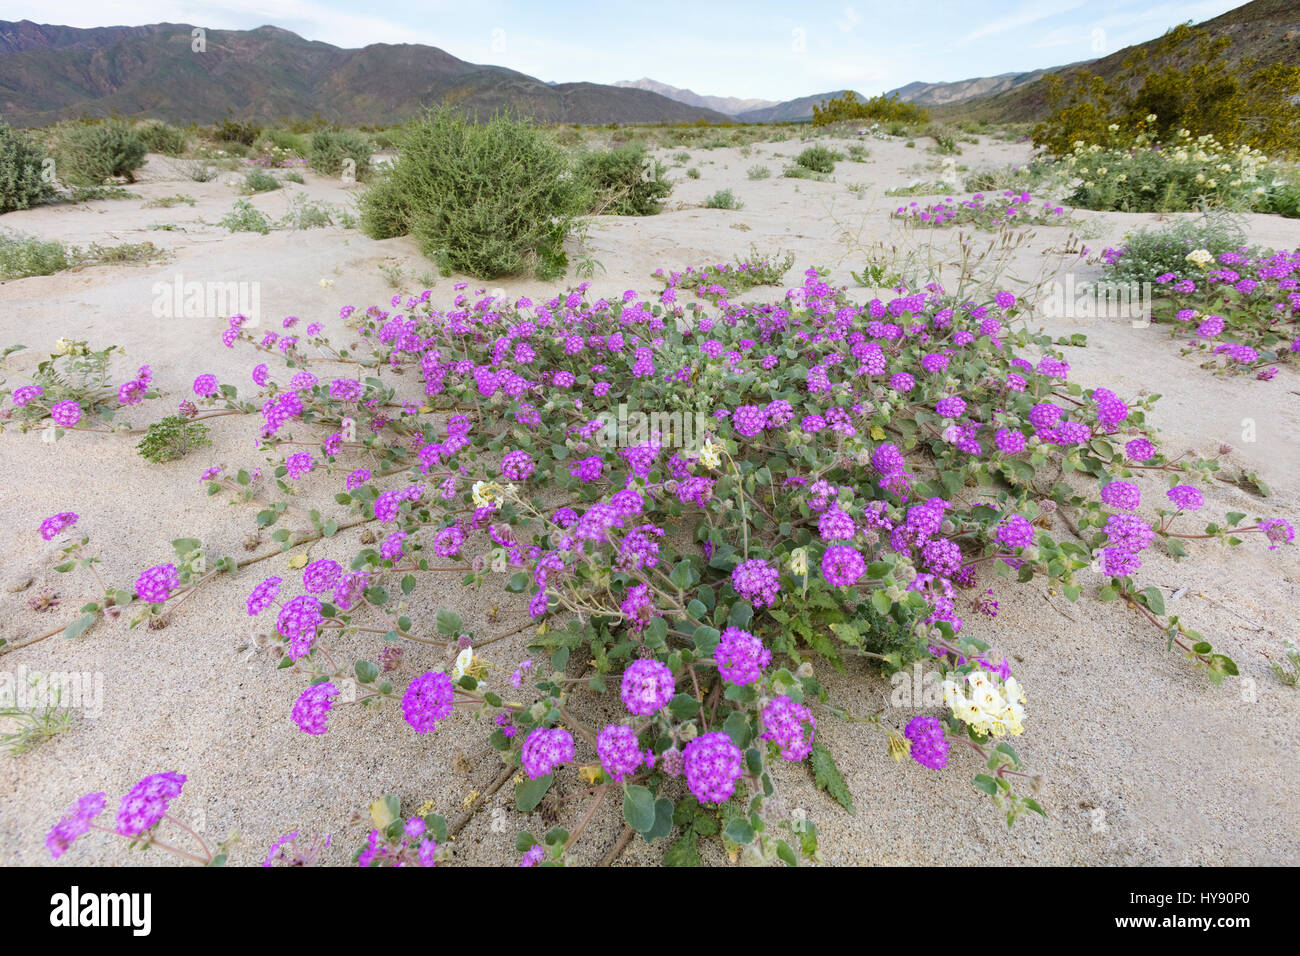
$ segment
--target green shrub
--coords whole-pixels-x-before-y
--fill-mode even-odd
[[[698,168],[693,167],[686,170],[686,174],[688,178],[695,179],[699,179],[701,174]]]
[[[1245,145],[1271,154],[1300,152],[1300,67],[1275,62],[1262,65],[1254,58],[1233,56],[1231,37],[1184,25],[1171,29],[1163,38],[1127,57],[1116,76],[1108,79],[1083,70],[1073,74],[1069,82],[1054,74],[1048,77],[1047,98],[1050,114],[1033,128],[1033,145],[1057,157],[1069,153],[1079,143],[1115,148],[1139,133],[1151,132],[1157,141],[1170,142],[1177,131],[1185,128],[1195,136],[1209,134],[1229,146]]]
[[[352,159],[352,172],[357,180],[364,180],[370,174],[370,161],[374,146],[368,138],[360,134],[346,131],[322,130],[311,135],[307,153],[308,164],[318,173],[329,176],[339,176],[345,172],[347,159]]]
[[[60,132],[55,150],[57,178],[67,185],[97,186],[114,177],[124,177],[130,182],[134,181],[134,171],[143,165],[146,151],[144,142],[124,121],[111,120],[102,123],[69,125]]]
[[[915,104],[901,101],[895,93],[889,96],[880,95],[861,102],[853,91],[846,91],[839,97],[831,99],[813,107],[813,124],[818,126],[837,122],[860,121],[891,122],[901,124],[919,124],[927,122],[929,115],[927,110]]]
[[[731,189],[724,189],[716,192],[707,198],[704,204],[706,208],[714,209],[737,210],[743,208],[743,203],[737,200]]]
[[[176,157],[182,155],[189,145],[189,136],[184,129],[162,122],[149,122],[136,127],[135,131],[143,143],[146,151]]]
[[[671,193],[672,185],[665,177],[666,167],[651,158],[645,146],[628,146],[584,155],[579,162],[579,174],[593,191],[593,205],[591,211],[603,211],[614,215],[637,216],[653,215],[660,211],[662,200]]]
[[[190,451],[212,444],[208,438],[209,428],[201,423],[190,421],[179,415],[172,415],[149,425],[145,435],[136,447],[141,456],[154,463],[164,463],[184,458]]]
[[[870,152],[863,145],[855,143],[848,147],[848,158],[855,162],[866,162],[870,156]]]
[[[255,232],[265,235],[271,230],[272,224],[270,220],[246,200],[236,200],[231,212],[219,221],[219,225],[233,232]]]
[[[1194,140],[1186,129],[1167,143],[1155,142],[1150,135],[1138,134],[1131,143],[1105,149],[1079,147],[1054,164],[1054,173],[1070,190],[1065,202],[1085,209],[1133,212],[1177,212],[1217,207],[1248,209],[1265,200],[1268,187],[1261,177],[1268,169],[1264,155],[1245,147],[1230,150],[1206,134]]]
[[[1240,249],[1245,241],[1243,230],[1235,220],[1225,215],[1212,215],[1193,220],[1184,220],[1168,226],[1140,229],[1129,236],[1119,251],[1123,255],[1107,266],[1105,278],[1117,282],[1154,283],[1157,277],[1170,273],[1182,275],[1188,270],[1187,255],[1194,250],[1205,249],[1216,258],[1221,254]],[[1104,256],[1108,261],[1116,256],[1109,250]]]
[[[0,236],[0,280],[7,280],[49,275],[65,270],[76,264],[75,251],[71,251],[60,242],[10,236]]]
[[[831,150],[823,146],[818,145],[807,148],[798,155],[795,160],[797,165],[815,172],[823,174],[833,173],[836,162],[844,158],[843,154]]]
[[[254,122],[228,117],[214,127],[214,137],[221,142],[239,144],[246,147],[250,147],[254,144],[261,133],[262,127]]]
[[[483,279],[518,273],[530,267],[546,278],[557,276],[568,266],[561,243],[574,228],[577,216],[589,205],[589,190],[573,172],[570,156],[546,130],[503,113],[482,124],[475,124],[448,109],[440,107],[408,125],[401,135],[401,150],[388,175],[373,186],[361,199],[361,228],[374,239],[410,234],[418,239],[424,254],[446,269],[456,269]]]
[[[769,167],[761,165],[756,165],[747,169],[747,175],[750,180],[759,180],[767,178],[771,175]]]
[[[25,132],[14,130],[6,124],[0,124],[0,214],[15,210],[26,209],[52,198],[55,193],[52,183],[44,175],[47,156],[43,147]]]
[[[298,184],[305,184],[304,178],[300,172],[296,171],[290,171],[284,174],[284,180]]]
[[[244,194],[252,194],[275,190],[281,188],[281,182],[274,176],[260,169],[254,169],[246,173],[241,189]]]
[[[191,181],[203,183],[215,179],[219,173],[219,168],[203,160],[195,160],[182,165],[181,172]]]

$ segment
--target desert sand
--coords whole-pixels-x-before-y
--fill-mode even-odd
[[[967,626],[1008,653],[1029,698],[1027,730],[1015,743],[1028,768],[1043,775],[1046,818],[1024,817],[1011,830],[969,780],[982,769],[973,754],[956,754],[942,773],[889,758],[879,729],[826,716],[817,731],[839,761],[857,806],[852,816],[815,788],[804,765],[780,768],[781,798],[816,822],[826,864],[1300,864],[1300,835],[1292,816],[1300,798],[1300,690],[1282,685],[1271,672],[1300,602],[1300,553],[1251,536],[1236,550],[1194,541],[1182,562],[1149,551],[1137,581],[1180,596],[1168,607],[1237,662],[1242,674],[1214,687],[1129,610],[1084,599],[1073,605],[1040,581],[999,587],[996,621],[966,612]],[[271,655],[238,650],[266,620],[247,618],[242,598],[265,574],[283,574],[294,549],[199,592],[156,631],[105,621],[74,641],[55,637],[0,657],[0,670],[102,672],[104,709],[26,755],[0,758],[0,864],[50,865],[43,840],[49,828],[83,792],[107,790],[110,810],[137,779],[163,769],[186,773],[189,783],[173,809],[213,841],[237,830],[231,865],[259,864],[272,840],[293,829],[334,836],[324,861],[346,865],[362,839],[348,818],[384,793],[396,793],[408,812],[427,801],[451,819],[500,772],[484,726],[462,713],[429,736],[411,733],[396,708],[338,711],[325,737],[305,736],[287,717],[304,679],[275,669]],[[345,228],[232,234],[215,224],[238,196],[230,182],[190,183],[163,157],[151,156],[131,199],[47,207],[5,215],[0,227],[78,244],[153,241],[173,257],[150,265],[100,266],[0,285],[0,344],[25,343],[13,364],[28,369],[63,337],[126,348],[113,367],[122,380],[147,362],[165,396],[125,415],[135,425],[170,414],[200,372],[211,372],[251,395],[252,350],[221,348],[222,319],[158,319],[151,314],[154,284],[175,279],[260,282],[264,329],[293,314],[342,337],[341,305],[387,305],[394,292],[379,267],[403,267],[405,293],[423,289],[413,277],[432,270],[409,238],[378,242]],[[257,506],[207,497],[198,476],[208,465],[260,466],[249,420],[234,416],[212,421],[213,446],[174,463],[151,465],[122,436],[72,433],[53,445],[9,427],[0,439],[0,578],[27,590],[0,592],[0,635],[17,644],[72,618],[92,593],[88,578],[54,573],[58,549],[37,534],[41,518],[59,511],[78,511],[107,581],[127,588],[143,568],[170,560],[172,538],[201,537],[210,554],[242,557]],[[688,150],[701,175],[691,180],[679,166],[665,212],[646,218],[599,217],[589,232],[589,252],[604,266],[591,281],[600,294],[658,290],[652,271],[733,260],[752,246],[797,254],[785,285],[798,285],[802,269],[820,265],[864,301],[849,272],[862,268],[861,244],[891,235],[889,188],[935,175],[917,167],[936,158],[899,140],[867,140],[868,162],[840,161],[831,183],[781,178],[780,169],[802,147],[792,140],[739,149]],[[1067,349],[1073,380],[1130,396],[1160,393],[1153,417],[1169,454],[1234,446],[1225,461],[1258,473],[1273,489],[1267,500],[1221,482],[1207,486],[1205,514],[1300,517],[1300,377],[1290,365],[1271,382],[1212,376],[1158,327],[1134,328],[1126,321],[1033,318],[1052,335],[1086,332],[1088,347]],[[514,811],[510,784],[484,800],[454,844],[457,863],[514,864],[518,831],[544,832],[548,822]],[[438,607],[456,609],[480,636],[518,626],[525,602],[498,589],[468,590],[449,578],[441,594],[417,592],[414,627],[431,629]],[[860,661],[841,674],[818,667],[833,701],[857,714],[879,711],[900,730],[915,711],[888,707],[890,683]],[[166,855],[130,853],[124,841],[91,833],[59,863],[172,865]],[[306,173],[306,183],[250,199],[255,206],[280,216],[292,194],[348,205],[360,189]],[[1074,219],[1096,251],[1160,216],[1077,212]],[[1029,146],[982,139],[956,160],[975,169],[1026,162]],[[581,862],[598,861],[623,829],[616,802],[609,801],[579,847]],[[1249,240],[1274,248],[1300,246],[1300,221],[1250,215]],[[1044,226],[1016,255],[1017,274],[1033,274],[1069,228]],[[527,652],[527,631],[483,649],[498,687]],[[579,280],[555,283],[524,279],[469,283],[538,299]],[[346,533],[306,548],[313,559],[354,554],[355,536]],[[398,684],[440,661],[435,651],[408,648]],[[655,864],[665,848],[634,840],[620,864]],[[739,212],[701,208],[705,196],[729,187],[745,205]],[[146,210],[144,200],[180,193],[195,197],[196,205]],[[39,614],[26,601],[44,587],[59,592],[61,606]],[[306,485],[327,503],[340,478],[313,474]],[[449,303],[456,278],[436,280],[434,301]],[[572,827],[583,807],[570,800],[557,821]],[[575,788],[572,765],[559,772],[557,791]],[[769,165],[773,178],[750,181],[746,168]],[[1148,503],[1164,483],[1140,478]],[[1256,442],[1242,441],[1244,419],[1254,419]],[[1094,588],[1101,576],[1084,571],[1079,582]],[[496,807],[506,808],[505,827],[492,825]],[[727,862],[716,843],[705,862]],[[1080,262],[1079,279],[1099,273]],[[759,288],[745,299],[780,294]]]

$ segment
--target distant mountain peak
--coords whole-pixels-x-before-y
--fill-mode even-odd
[[[754,98],[749,99],[698,94],[691,90],[672,86],[646,77],[637,80],[627,81],[617,81],[613,85],[622,88],[632,88],[652,92],[691,106],[713,110],[734,116],[746,111],[779,105],[776,102]]]

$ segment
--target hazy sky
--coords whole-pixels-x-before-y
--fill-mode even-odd
[[[1139,0],[925,0],[802,2],[675,2],[671,0],[589,3],[548,0],[544,2],[366,0],[123,0],[7,0],[1,17],[84,27],[169,21],[220,29],[249,28],[271,23],[312,39],[352,48],[376,42],[430,44],[467,61],[505,66],[550,81],[583,80],[606,83],[645,76],[699,93],[780,100],[849,87],[870,95],[916,80],[946,81],[1052,66],[1095,57],[1158,35],[1179,22],[1208,19],[1242,4],[1233,0],[1146,2]]]

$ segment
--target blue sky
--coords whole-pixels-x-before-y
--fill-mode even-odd
[[[1057,65],[1098,56],[1160,34],[1176,23],[1210,18],[1242,4],[1233,0],[1166,2],[1135,0],[920,0],[805,2],[672,2],[501,2],[497,0],[426,0],[420,2],[333,0],[117,0],[109,6],[100,0],[7,0],[3,17],[84,27],[166,21],[191,23],[214,29],[252,28],[269,22],[312,39],[350,48],[377,42],[431,44],[467,61],[505,66],[550,81],[583,80],[606,83],[645,76],[704,94],[783,100],[846,87],[871,95],[917,80],[947,81]]]

